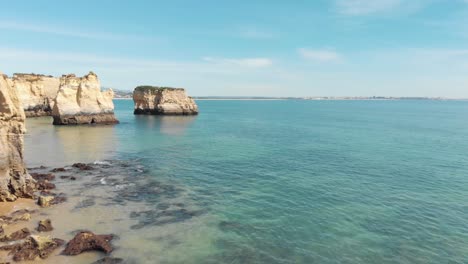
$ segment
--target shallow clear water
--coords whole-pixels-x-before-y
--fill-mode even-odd
[[[199,212],[188,217],[181,215],[178,221],[147,221],[128,232],[139,232],[146,227],[146,249],[139,252],[135,247],[133,255],[145,255],[145,259],[163,263],[468,263],[468,102],[458,101],[198,101],[201,115],[194,117],[133,116],[133,101],[115,101],[119,125],[90,127],[52,127],[48,118],[29,119],[26,140],[26,158],[30,166],[69,164],[73,162],[109,159],[134,162],[143,165],[146,175],[160,182],[184,191],[175,193],[171,199],[179,199]],[[145,210],[153,206],[156,213],[163,201],[154,198],[152,192],[146,192],[137,198],[146,201]],[[128,218],[133,210],[128,209]]]

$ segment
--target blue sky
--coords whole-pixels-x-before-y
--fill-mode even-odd
[[[2,8],[0,19],[0,71],[10,75],[15,72],[31,72],[58,75],[69,73],[85,74],[91,69],[98,74],[104,86],[131,91],[136,85],[147,84],[188,88],[190,95],[275,96],[438,96],[460,98],[468,98],[468,0],[314,0],[276,1],[272,0],[228,1],[196,0],[150,1],[85,1],[0,0]]]

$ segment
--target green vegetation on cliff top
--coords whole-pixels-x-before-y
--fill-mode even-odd
[[[139,86],[135,88],[135,91],[150,91],[155,92],[155,91],[172,90],[185,90],[182,88],[164,87],[155,86],[143,85],[144,86]]]

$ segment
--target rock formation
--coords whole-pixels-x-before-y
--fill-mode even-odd
[[[27,172],[23,159],[23,135],[25,132],[25,116],[24,111],[19,99],[16,91],[7,80],[6,75],[0,74],[0,201],[13,201],[20,197],[32,198],[35,187],[35,182]]]
[[[89,231],[82,231],[76,234],[74,238],[68,242],[64,251],[63,252],[64,255],[77,255],[82,253],[82,252],[94,250],[101,251],[108,254],[114,250],[110,242],[113,238],[113,235],[97,235]]]
[[[134,106],[134,114],[139,115],[139,114],[154,115],[194,115],[198,114],[198,108],[194,100],[190,97],[186,95],[185,89],[179,88],[160,87],[148,86],[140,86],[135,88],[133,94]]]
[[[15,73],[12,78],[8,80],[13,87],[17,92],[24,109],[26,117],[50,116],[53,108],[53,103],[59,89],[60,79],[50,76],[34,74],[27,74]]]
[[[64,244],[64,241],[60,239],[47,237],[37,236],[30,236],[21,243],[17,244],[8,245],[0,247],[0,250],[9,251],[9,255],[13,256],[13,261],[17,262],[24,261],[35,261],[39,259],[39,258],[44,259],[48,257],[52,252]]]
[[[53,125],[67,125],[90,124],[114,124],[119,122],[114,116],[113,91],[111,90],[101,92],[100,83],[96,74],[91,72],[83,77],[77,77],[73,74],[69,75],[64,75],[60,80],[60,87],[54,102],[54,106],[52,111],[53,121]]]

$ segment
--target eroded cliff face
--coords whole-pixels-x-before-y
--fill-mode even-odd
[[[65,75],[60,78],[60,87],[57,95],[54,101],[54,106],[52,111],[52,115],[54,120],[53,124],[58,125],[98,124],[113,124],[118,122],[114,114],[114,105],[112,100],[114,95],[112,90],[101,92],[100,82],[96,74],[92,72],[82,77],[77,77],[73,74],[69,75]]]
[[[12,78],[8,80],[11,86],[16,89],[20,100],[23,106],[26,116],[27,117],[50,116],[53,108],[54,100],[58,92],[60,84],[60,79],[55,77],[35,74],[25,74],[15,73]]]
[[[157,87],[145,86],[136,87],[133,93],[134,107],[134,114],[165,115],[194,115],[198,114],[198,107],[193,99],[186,94],[185,89],[179,88]]]
[[[0,73],[0,201],[13,201],[20,197],[32,198],[35,187],[35,182],[27,172],[23,159],[23,135],[25,132],[25,116],[23,107],[18,97],[17,91],[11,86],[6,76]]]

